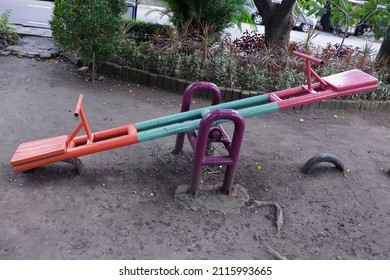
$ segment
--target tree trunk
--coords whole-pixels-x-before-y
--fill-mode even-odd
[[[292,8],[295,0],[283,0],[280,4],[274,3],[270,0],[253,0],[260,14],[263,18],[264,23],[265,27],[265,42],[268,47],[275,48],[287,48],[290,38],[290,32],[293,26],[292,12]]]
[[[96,79],[96,69],[97,71],[96,62],[96,53],[94,52],[93,51],[92,67],[92,81],[95,81]]]
[[[293,26],[293,22],[291,12],[287,16],[283,17],[279,17],[276,12],[272,17],[264,18],[265,30],[265,42],[268,47],[275,48],[284,48],[288,46],[290,39],[290,32]]]
[[[385,38],[382,43],[378,53],[375,60],[376,60],[376,63],[381,67],[385,67],[390,68],[390,40]]]

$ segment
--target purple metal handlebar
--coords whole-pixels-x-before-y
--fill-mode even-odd
[[[212,105],[216,105],[220,103],[221,99],[221,94],[220,90],[214,83],[208,82],[194,82],[188,86],[183,94],[181,108],[181,112],[185,112],[190,110],[191,101],[194,94],[200,91],[205,90],[212,94]],[[181,152],[183,148],[185,136],[185,133],[181,133],[176,136],[175,148],[172,152],[173,154],[177,154]]]

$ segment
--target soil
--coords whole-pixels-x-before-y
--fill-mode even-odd
[[[73,167],[64,163],[52,164],[27,173],[14,173],[9,161],[20,143],[71,133],[79,122],[72,116],[79,93],[84,95],[84,107],[92,130],[97,131],[179,112],[181,95],[106,78],[94,83],[78,73],[72,64],[61,59],[39,60],[11,57],[0,57],[0,140],[0,259],[273,259],[269,247],[288,259],[390,259],[390,176],[388,172],[390,165],[390,117],[388,111],[329,110],[299,111],[290,110],[247,119],[245,135],[235,182],[245,189],[251,200],[279,203],[283,212],[283,224],[278,235],[275,220],[275,207],[249,208],[244,204],[238,212],[226,212],[193,210],[182,205],[175,197],[178,187],[190,184],[192,152],[187,152],[173,160],[169,152],[176,138],[170,137],[82,157],[86,173],[78,176]],[[319,164],[308,176],[299,170],[308,159],[319,153],[333,153],[345,166],[344,174],[331,164]],[[204,168],[203,186],[222,184],[224,168]],[[209,100],[194,98],[193,108],[209,105]],[[226,123],[225,128],[230,133],[234,125]]]
[[[7,36],[5,36],[1,34],[0,35],[0,51],[4,51],[8,46],[15,44],[15,40]]]

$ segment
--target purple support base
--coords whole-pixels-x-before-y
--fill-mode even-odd
[[[206,165],[210,166],[225,165],[226,167],[226,171],[224,181],[221,190],[224,193],[230,195],[232,191],[233,182],[238,161],[241,146],[245,128],[245,121],[241,114],[234,110],[216,110],[208,113],[203,117],[200,124],[196,141],[196,145],[192,144],[195,153],[193,162],[192,177],[190,186],[188,192],[195,195],[199,194],[202,171],[202,167]],[[224,143],[229,153],[229,156],[205,156],[206,149],[210,136],[216,136],[217,126],[212,127],[212,123],[218,120],[230,120],[234,122],[235,126],[233,137],[231,142]],[[223,132],[220,136],[226,137]],[[189,141],[194,143],[194,138]]]
[[[188,192],[195,195],[199,194],[201,178],[203,166],[207,165],[212,166],[222,165],[226,166],[226,171],[224,181],[221,190],[224,193],[230,195],[232,191],[233,182],[237,165],[245,127],[245,120],[237,111],[231,110],[216,110],[205,114],[200,123],[198,134],[193,130],[186,133],[178,134],[176,138],[175,150],[171,153],[176,154],[182,152],[185,135],[186,135],[192,147],[194,154],[193,166],[191,183]],[[221,93],[219,89],[215,84],[208,82],[194,82],[186,89],[183,95],[182,102],[181,112],[189,111],[193,94],[202,90],[209,91],[213,95],[212,105],[216,105],[220,103],[221,99]],[[206,148],[212,142],[222,142],[230,155],[227,156],[214,156],[206,155]],[[219,125],[212,125],[213,122],[221,119],[234,121],[235,127],[232,140],[227,134],[223,128]]]

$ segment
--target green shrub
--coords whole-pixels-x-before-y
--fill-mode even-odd
[[[242,22],[253,23],[248,8],[248,0],[222,0],[218,1],[212,0],[161,0],[161,2],[166,9],[162,13],[168,16],[171,22],[180,33],[190,26],[189,34],[191,38],[199,34],[203,35],[206,26],[210,29],[212,29],[213,37],[218,38],[226,28],[236,25],[240,26]]]
[[[148,41],[153,40],[156,36],[166,38],[168,37],[167,30],[167,26],[161,24],[129,19],[124,19],[125,32],[124,33],[125,38],[129,38],[134,39],[138,41]]]
[[[204,49],[199,47],[189,53],[187,48],[182,47],[186,40],[176,40],[171,44],[162,44],[158,41],[140,42],[131,39],[122,43],[113,62],[149,71],[155,73],[193,81],[211,81],[220,86],[263,92],[270,92],[306,85],[305,64],[303,59],[295,56],[287,55],[293,50],[302,51],[304,47],[301,43],[294,43],[287,52],[276,55],[271,53],[265,48],[259,48],[251,49],[248,45],[261,41],[261,34],[245,34],[241,40],[229,43],[225,40],[208,48],[208,53],[206,57]],[[337,55],[331,52],[335,46],[329,45],[323,48],[319,47],[310,49],[312,55],[327,61],[323,67],[313,63],[313,67],[318,74],[323,77],[361,66],[361,69],[379,78],[387,74],[373,72],[372,62],[362,50],[345,46]],[[365,93],[343,97],[345,99],[390,100],[390,85],[382,79],[378,90],[373,92]]]
[[[122,21],[122,14],[128,9],[124,0],[74,0],[70,1],[66,0],[55,0],[52,19],[50,23],[52,29],[54,41],[64,47],[64,51],[76,51],[87,65],[93,63],[93,75],[95,72],[96,66],[110,60],[122,38],[122,31],[121,27]]]
[[[17,40],[19,37],[14,28],[10,26],[9,21],[10,12],[11,11],[7,10],[0,14],[0,38],[3,37],[6,39]]]
[[[211,70],[215,76],[211,79],[214,80],[217,84],[224,85],[230,87],[234,87],[236,86],[238,81],[238,77],[237,70],[238,70],[237,63],[236,59],[233,58],[222,54],[220,52],[220,54],[213,57],[212,60],[212,66]]]
[[[278,76],[274,82],[277,90],[281,90],[300,86],[306,84],[306,76],[304,72],[297,72],[296,70],[292,69],[285,69],[281,71],[280,71]]]
[[[253,65],[252,64],[248,64],[243,66],[239,69],[238,78],[238,83],[242,89],[250,90],[254,90],[265,89],[267,81],[267,79],[264,72],[259,69]]]
[[[350,95],[345,99],[358,99],[376,101],[389,101],[390,99],[390,84],[384,81],[379,81],[379,89],[371,92],[367,92],[359,94],[354,95]]]

